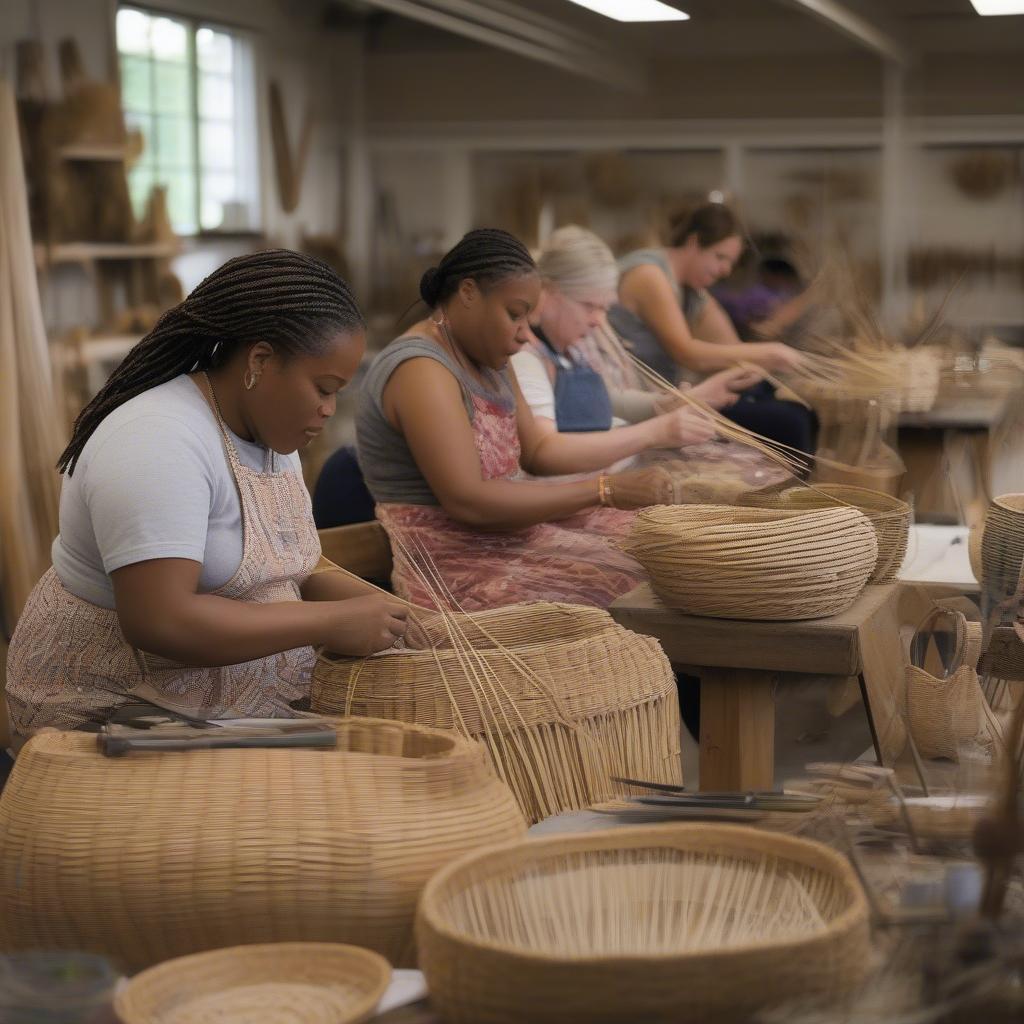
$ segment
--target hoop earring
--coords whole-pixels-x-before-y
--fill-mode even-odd
[[[250,370],[245,373],[243,380],[243,384],[246,390],[252,390],[258,382],[260,375],[259,371]]]

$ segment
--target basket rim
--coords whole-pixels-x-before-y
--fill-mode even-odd
[[[258,955],[267,955],[291,953],[330,953],[351,963],[360,962],[376,975],[372,984],[344,1019],[345,1024],[353,1024],[364,1019],[376,1007],[392,979],[392,966],[382,955],[366,948],[350,944],[323,942],[277,942],[239,945],[198,952],[164,961],[135,974],[115,993],[114,1012],[123,1024],[149,1024],[151,1017],[140,1018],[138,1010],[130,1005],[134,990],[165,976],[185,972],[184,982],[191,966],[218,960],[229,961],[235,957],[254,952]]]
[[[836,851],[816,841],[766,831],[749,826],[692,822],[677,824],[640,825],[538,838],[527,838],[479,848],[444,866],[430,879],[421,894],[417,911],[417,927],[425,927],[460,948],[477,948],[531,965],[566,968],[594,967],[625,962],[633,963],[712,962],[773,950],[795,952],[847,932],[868,918],[868,902],[862,886],[850,862]],[[827,861],[851,897],[849,906],[821,930],[811,935],[774,943],[758,942],[698,952],[629,952],[610,955],[570,957],[529,951],[513,945],[489,939],[470,938],[439,920],[434,904],[440,899],[438,891],[448,884],[453,875],[475,862],[506,857],[523,849],[542,853],[566,853],[621,846],[636,848],[659,846],[686,848],[682,841],[689,835],[703,835],[737,845],[746,839],[774,846],[781,856],[787,851],[797,856],[793,858],[804,863],[808,854]],[[615,840],[602,848],[601,840]]]
[[[997,496],[992,499],[991,505],[999,510],[1013,514],[1019,514],[1024,513],[1024,493],[1010,492],[1005,494]],[[1007,501],[1007,499],[1016,500],[1016,504]]]

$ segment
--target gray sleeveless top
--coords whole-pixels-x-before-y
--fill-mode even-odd
[[[643,319],[620,304],[614,304],[608,312],[608,321],[612,327],[629,346],[635,355],[659,374],[675,384],[681,379],[696,379],[695,375],[681,366],[666,352],[658,338]],[[689,287],[681,288],[674,275],[666,253],[660,249],[645,249],[632,252],[618,262],[620,276],[641,265],[652,264],[658,266],[664,273],[682,310],[687,323],[692,328],[699,319],[707,302],[707,293]]]
[[[356,416],[356,433],[358,460],[367,486],[375,502],[423,505],[438,505],[437,500],[419,469],[403,435],[389,423],[383,411],[382,396],[388,381],[397,368],[408,359],[426,357],[441,363],[458,380],[469,421],[474,420],[473,394],[511,410],[515,404],[514,393],[504,372],[484,370],[489,385],[486,389],[435,342],[419,336],[407,336],[392,342],[375,357],[368,371],[359,394]]]

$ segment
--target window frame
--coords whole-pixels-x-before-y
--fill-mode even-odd
[[[193,181],[192,208],[194,231],[174,230],[183,237],[199,239],[208,238],[226,239],[260,237],[264,218],[262,176],[259,171],[261,147],[259,106],[255,96],[259,89],[260,73],[258,62],[259,49],[256,35],[251,29],[214,20],[192,13],[130,0],[118,0],[114,8],[114,27],[113,38],[122,110],[125,111],[121,66],[123,58],[130,55],[122,52],[118,44],[116,20],[121,10],[134,10],[153,18],[164,18],[185,26],[187,38],[186,65],[190,90],[188,113],[192,152],[190,171]],[[249,75],[254,96],[250,105],[251,124],[245,127],[249,149],[256,170],[250,179],[251,190],[245,201],[249,211],[248,226],[244,228],[206,228],[202,226],[202,213],[204,166],[202,161],[201,136],[204,119],[201,112],[200,85],[201,72],[197,50],[197,34],[203,28],[231,36],[248,50],[246,57],[250,63]],[[239,105],[235,102],[232,117],[232,132],[238,132]],[[156,117],[155,102],[151,96],[146,116],[152,120]],[[242,160],[237,159],[233,172],[238,179]],[[146,58],[152,65],[156,61],[150,53]],[[207,172],[215,172],[217,168],[206,168]],[[154,180],[153,185],[166,183]]]

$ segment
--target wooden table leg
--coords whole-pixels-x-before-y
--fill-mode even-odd
[[[701,668],[700,755],[700,790],[705,791],[771,790],[774,782],[774,742],[775,708],[771,673],[748,670]]]
[[[899,629],[897,610],[893,603],[880,607],[869,621],[859,628],[862,691],[874,744],[883,764],[892,767],[906,745],[906,728],[902,712],[905,698],[905,663]]]

